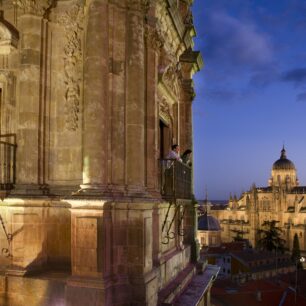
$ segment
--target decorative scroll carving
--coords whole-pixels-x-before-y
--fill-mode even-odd
[[[18,31],[10,24],[5,20],[3,18],[0,13],[0,53],[1,55],[5,55],[9,54],[12,50],[16,49],[17,47],[19,36]]]
[[[84,14],[83,7],[77,3],[73,7],[59,15],[57,20],[64,27],[66,40],[64,48],[64,65],[66,89],[65,96],[65,106],[66,128],[70,131],[75,131],[78,127],[78,117],[81,94],[82,66],[82,38]]]
[[[16,6],[21,9],[21,11],[25,14],[32,14],[41,16],[44,15],[45,11],[52,5],[53,1],[54,0],[14,0],[13,3]]]
[[[170,125],[173,121],[173,118],[171,110],[169,105],[166,99],[164,98],[160,99],[159,100],[159,114],[162,119]]]
[[[179,88],[178,79],[179,81],[178,74],[178,69],[177,65],[170,64],[167,68],[166,66],[165,72],[162,74],[161,79],[165,86],[171,90],[174,95],[178,97],[179,95]]]
[[[145,29],[145,38],[146,36],[148,46],[149,46],[156,50],[161,50],[164,44],[164,41],[161,34],[160,30],[151,26],[147,25]]]

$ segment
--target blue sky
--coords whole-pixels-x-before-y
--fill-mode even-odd
[[[273,162],[279,158],[281,149],[284,142],[287,152],[287,157],[295,163],[301,185],[306,185],[306,1],[302,0],[195,0],[193,6],[194,22],[197,33],[195,40],[195,50],[200,50],[204,59],[205,65],[204,69],[195,75],[194,80],[197,95],[193,103],[194,136],[195,194],[198,199],[204,198],[206,186],[210,199],[228,199],[230,193],[239,195],[254,183],[258,186],[266,186]]]

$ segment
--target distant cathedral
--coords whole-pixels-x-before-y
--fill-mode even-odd
[[[282,148],[280,158],[273,164],[268,187],[256,187],[254,184],[249,191],[243,193],[238,200],[235,196],[230,198],[227,208],[212,210],[212,214],[219,219],[221,226],[221,238],[223,242],[232,241],[238,232],[254,246],[256,243],[257,231],[263,223],[265,221],[275,220],[279,221],[278,225],[283,231],[283,237],[286,241],[286,247],[291,250],[292,248],[294,234],[298,235],[300,247],[301,251],[306,252],[306,186],[299,186],[296,169],[294,164],[291,160],[287,159],[285,147]]]

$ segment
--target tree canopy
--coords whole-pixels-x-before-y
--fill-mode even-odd
[[[262,228],[257,231],[258,236],[257,245],[258,248],[262,250],[273,251],[283,253],[285,250],[285,240],[281,238],[283,232],[281,228],[277,227],[277,223],[280,221],[272,220],[270,221],[264,221],[261,227]]]

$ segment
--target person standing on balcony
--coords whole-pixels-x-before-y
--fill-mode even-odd
[[[168,154],[166,158],[169,159],[174,159],[180,162],[182,162],[182,159],[181,159],[179,154],[180,148],[178,144],[174,144],[173,146],[172,144],[171,150]]]
[[[182,162],[189,166],[190,168],[192,164],[191,160],[191,156],[192,150],[188,149],[186,150],[185,150],[183,154],[181,156]]]

